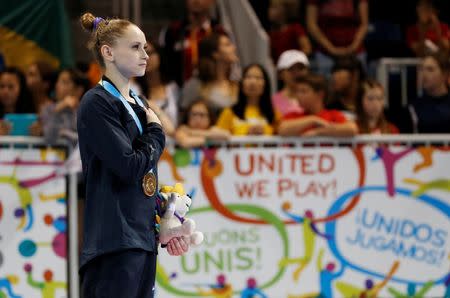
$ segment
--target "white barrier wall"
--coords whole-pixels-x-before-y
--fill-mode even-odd
[[[0,153],[0,297],[29,297],[58,298],[67,297],[68,272],[67,253],[67,207],[66,178],[57,173],[57,169],[61,167],[65,159],[65,152],[56,150],[19,148],[15,149],[1,148]]]
[[[171,257],[161,248],[157,276],[157,297],[360,297],[374,294],[383,297],[449,297],[450,177],[449,136],[433,136],[359,137],[347,140],[327,139],[312,139],[303,147],[291,146],[306,141],[274,138],[232,140],[227,148],[193,150],[169,149],[162,156],[159,167],[160,183],[170,185],[177,181],[183,182],[188,193],[192,194],[194,205],[190,215],[206,236],[205,242],[182,257]],[[61,151],[25,148],[21,145],[0,149],[0,297],[68,297],[68,283],[72,297],[78,297],[76,253],[68,254],[70,250],[77,251],[76,208],[67,209],[66,200],[76,206],[75,180],[69,179],[70,198],[67,198],[65,173],[74,171]],[[356,145],[375,142],[397,144],[401,142],[411,145],[383,147]],[[445,144],[445,147],[412,147],[413,142]],[[353,147],[333,147],[329,144],[352,143]],[[260,144],[255,147],[237,145],[247,142]],[[17,141],[0,138],[5,143]],[[66,234],[72,237],[68,243]]]
[[[193,196],[193,209],[190,214],[206,237],[205,242],[182,257],[169,257],[165,250],[160,250],[157,284],[157,297],[320,297],[359,297],[376,294],[380,297],[442,297],[449,295],[450,211],[450,153],[448,147],[421,147],[415,148],[399,146],[382,147],[358,146],[354,148],[334,147],[309,147],[297,148],[281,146],[277,148],[255,148],[251,147],[196,150],[172,150],[164,155],[160,163],[160,184],[172,184],[176,181],[184,182],[186,191]]]

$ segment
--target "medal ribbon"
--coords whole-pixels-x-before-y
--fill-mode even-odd
[[[103,86],[104,89],[116,98],[121,101],[127,110],[134,120],[137,126],[140,133],[142,135],[143,131],[142,125],[138,117],[133,109],[129,103],[124,97],[116,88],[116,87],[109,82],[104,80],[102,80],[98,83]],[[133,91],[131,90],[130,89],[130,93],[140,107],[144,108],[144,105],[139,97],[135,95]]]

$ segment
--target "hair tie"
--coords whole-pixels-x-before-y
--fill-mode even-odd
[[[96,31],[101,21],[104,21],[104,19],[100,17],[96,17],[94,20],[93,25],[93,31]]]

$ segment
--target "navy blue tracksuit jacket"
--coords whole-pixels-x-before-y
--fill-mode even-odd
[[[145,111],[137,105],[132,105],[138,116],[142,125],[144,132],[140,135],[137,125],[121,101],[109,93],[101,86],[97,85],[83,96],[78,112],[77,121],[80,150],[83,168],[83,173],[86,183],[86,194],[83,247],[80,262],[81,268],[94,258],[106,253],[135,248],[156,252],[156,247],[154,229],[155,197],[147,197],[144,193],[142,187],[143,176],[151,170],[157,177],[157,164],[165,145],[165,138],[161,125],[154,123],[147,124]]]

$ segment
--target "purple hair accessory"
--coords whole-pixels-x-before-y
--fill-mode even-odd
[[[96,17],[94,20],[93,25],[93,29],[94,31],[98,29],[97,28],[100,22],[103,21],[104,21],[104,19],[100,17]]]

